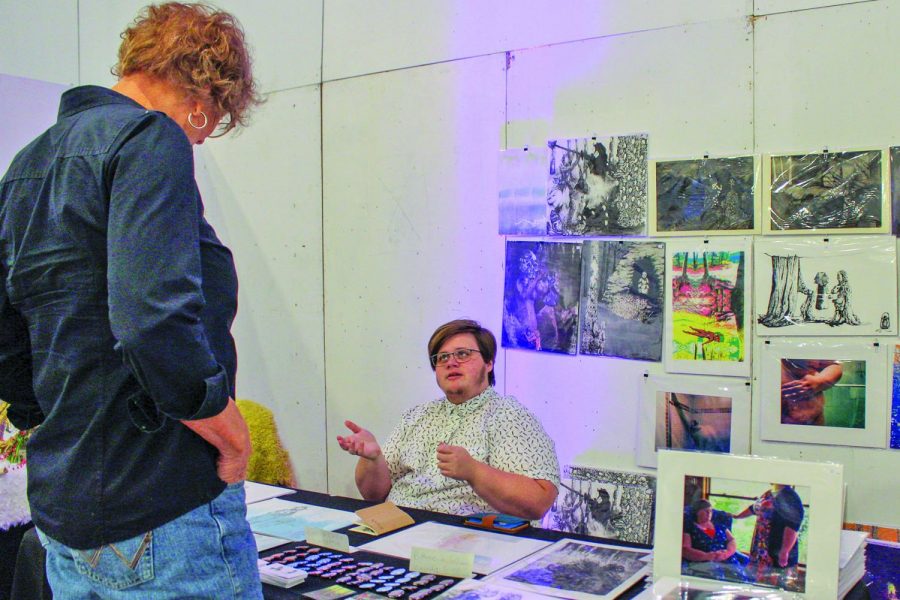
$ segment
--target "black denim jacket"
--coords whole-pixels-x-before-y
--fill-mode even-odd
[[[132,537],[169,521],[216,497],[226,485],[216,475],[216,450],[178,421],[217,415],[234,393],[236,355],[230,328],[236,312],[237,282],[232,256],[203,217],[203,208],[195,180],[192,148],[184,132],[166,115],[148,110],[110,89],[85,85],[63,93],[57,123],[19,153],[0,183],[0,396],[11,403],[10,420],[21,429],[41,424],[28,443],[29,497],[34,523],[49,536],[73,548],[91,548]]]

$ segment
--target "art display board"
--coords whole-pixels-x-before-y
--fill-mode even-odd
[[[503,347],[572,354],[577,353],[578,320],[582,261],[582,246],[577,243],[531,241],[506,241],[502,336],[500,341]]]
[[[473,572],[484,575],[489,574],[549,545],[547,541],[518,537],[466,527],[460,527],[431,522],[425,522],[359,546],[358,549],[409,559],[413,547],[433,548],[443,550],[470,553],[474,554]]]
[[[750,427],[751,409],[749,380],[688,375],[645,375],[640,385],[639,426],[637,445],[637,464],[653,468],[657,467],[657,449],[687,450],[738,454],[747,454],[750,449]]]
[[[666,371],[670,372],[749,377],[751,368],[751,329],[749,321],[751,296],[750,292],[751,240],[749,237],[693,238],[666,241],[666,320],[663,353]]]
[[[760,336],[795,336],[800,335],[843,336],[897,335],[897,255],[895,238],[889,235],[872,236],[820,237],[759,237],[754,243],[754,298],[756,334]]]
[[[563,468],[559,493],[553,505],[541,520],[541,528],[647,545],[652,545],[654,504],[656,481],[652,474],[572,465],[567,465]]]
[[[884,233],[891,231],[888,155],[887,150],[869,149],[827,152],[763,155],[763,179],[765,183],[763,195],[763,233],[795,234],[825,233],[829,234]]]
[[[497,191],[499,210],[499,234],[504,235],[545,235],[547,231],[547,166],[549,159],[548,147],[526,148],[528,147],[501,151],[498,158]]]
[[[766,489],[777,483],[803,492],[803,526],[798,533],[797,545],[803,545],[805,562],[784,571],[793,575],[788,581],[778,576],[781,570],[766,568],[764,562],[754,558],[748,541],[737,544],[737,550],[750,555],[750,561],[743,571],[750,576],[747,581],[737,583],[755,586],[759,579],[768,579],[767,588],[790,589],[801,598],[817,599],[837,597],[839,552],[840,548],[843,494],[843,465],[832,463],[819,463],[758,457],[662,450],[659,455],[657,509],[653,566],[653,578],[672,577],[707,582],[720,582],[732,584],[731,580],[720,577],[701,577],[683,576],[682,548],[686,516],[686,483],[699,483],[694,489],[695,497],[716,499],[710,492],[717,481],[728,482],[732,488],[739,484],[753,493],[762,492],[758,498],[730,494],[730,500],[740,502],[739,506],[752,506],[765,501]],[[760,507],[770,527],[775,527],[775,516],[765,504]],[[796,499],[797,491],[790,496]]]
[[[888,347],[872,340],[837,338],[775,338],[758,341],[760,436],[762,440],[882,448],[886,447],[886,427],[888,371]]]
[[[649,236],[675,236],[748,235],[760,232],[761,165],[760,156],[707,157],[652,161],[649,182]]]
[[[661,361],[664,318],[665,278],[665,246],[662,242],[619,240],[585,240],[582,245],[582,269],[579,349],[581,354],[616,357],[634,360]]]
[[[547,233],[551,235],[643,235],[646,230],[647,208],[647,157],[648,135],[638,134],[547,141],[549,153],[547,192]]]
[[[564,538],[545,548],[493,574],[488,580],[519,589],[561,598],[581,600],[593,600],[617,597],[649,573],[649,551]]]

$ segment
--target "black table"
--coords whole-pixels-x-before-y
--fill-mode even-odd
[[[299,491],[293,494],[280,497],[281,499],[353,512],[377,503],[307,491]],[[499,533],[503,535],[510,535],[553,542],[565,538],[584,541],[599,542],[626,547],[651,549],[649,546],[537,528],[529,528],[516,534]],[[286,589],[267,584],[263,585],[264,597],[268,600],[297,600],[301,593],[333,585],[334,581],[311,577],[302,584]],[[462,526],[463,517],[412,508],[402,508],[412,517],[416,524],[431,521],[449,525]],[[407,567],[409,560],[362,551],[358,551],[352,555],[360,560],[369,560],[382,562],[388,565]],[[349,536],[350,546],[359,546],[372,541],[375,537],[349,530],[351,526],[336,530]],[[624,598],[632,598],[644,589],[643,579],[619,597]],[[261,552],[260,556],[267,556],[277,552],[282,548],[288,548],[297,542],[287,544]]]

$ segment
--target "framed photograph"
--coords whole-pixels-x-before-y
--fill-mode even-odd
[[[489,576],[488,581],[523,590],[566,599],[586,600],[616,598],[648,574],[649,566],[647,562],[650,551],[565,538]]]
[[[706,158],[652,162],[650,179],[649,232],[651,236],[698,235],[748,235],[760,232],[760,198],[759,187],[760,160],[751,155],[725,158]]]
[[[657,450],[667,449],[742,454],[749,453],[750,435],[750,380],[683,375],[646,375],[641,383],[637,465],[656,468],[657,464]]]
[[[761,418],[761,438],[765,440],[885,448],[887,405],[887,364],[886,347],[872,341],[821,338],[804,340],[779,338],[759,342],[759,402]]]
[[[548,158],[548,151],[546,147],[512,149],[499,152],[497,177],[498,185],[499,233],[503,235],[546,235],[547,189],[546,169]]]
[[[647,156],[648,138],[646,134],[634,135],[548,140],[549,157],[546,205],[547,215],[547,234],[552,235],[643,235],[646,230],[647,208]]]
[[[706,374],[749,377],[751,348],[748,318],[750,305],[749,269],[751,264],[751,244],[749,236],[711,239],[693,238],[667,241],[666,307],[667,311],[663,352],[667,372]]]
[[[758,238],[755,244],[755,307],[756,333],[760,336],[843,336],[897,335],[897,276],[896,241],[891,235],[878,236],[851,236],[832,238]]]
[[[769,589],[776,588],[810,599],[837,598],[838,570],[843,494],[843,465],[756,457],[664,450],[659,453],[657,514],[654,551],[654,578],[681,577],[689,580],[730,582]]]
[[[893,345],[892,362],[892,381],[891,404],[890,436],[889,441],[889,447],[893,449],[900,449],[900,345]]]
[[[576,354],[581,275],[581,244],[573,243],[529,241],[508,241],[506,245],[505,276],[502,341],[503,347],[569,354]]]
[[[652,545],[654,499],[655,495],[655,476],[644,473],[568,465],[563,470],[559,494],[554,504],[542,520],[541,527],[548,529],[648,545]]]
[[[888,152],[884,150],[849,151],[800,154],[770,155],[763,157],[763,177],[765,182],[763,233],[886,233],[890,231],[890,205],[888,175]]]
[[[891,182],[890,186],[891,192],[892,222],[892,231],[894,235],[900,237],[900,146],[890,147],[889,153],[890,157],[890,164]]]
[[[661,242],[647,242],[584,240],[582,247],[581,323],[580,353],[638,360],[660,361],[663,335],[665,287],[665,245]]]

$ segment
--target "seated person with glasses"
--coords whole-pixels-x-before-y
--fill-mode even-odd
[[[497,347],[494,335],[473,320],[455,320],[439,327],[428,342],[428,350],[437,383],[446,396],[407,410],[385,444],[381,446],[372,433],[349,421],[344,422],[353,434],[336,437],[342,449],[359,457],[355,473],[357,487],[365,499],[375,501],[389,500],[399,505],[461,515],[483,512],[499,512],[531,520],[540,519],[555,501],[559,484],[559,467],[554,444],[535,417],[513,397],[500,395],[495,391],[493,367]]]

